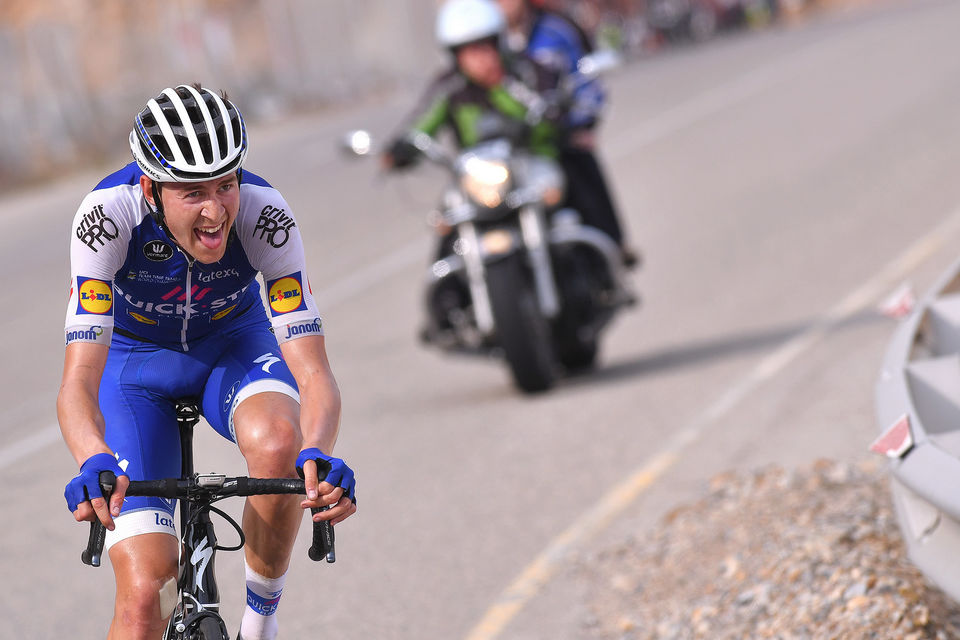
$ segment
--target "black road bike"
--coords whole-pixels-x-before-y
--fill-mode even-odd
[[[214,563],[216,551],[238,551],[245,545],[245,537],[239,524],[227,514],[211,504],[228,497],[241,496],[291,494],[305,495],[304,479],[268,479],[195,473],[193,456],[193,431],[200,418],[199,406],[195,401],[185,400],[177,403],[176,412],[181,441],[181,477],[149,481],[131,481],[126,496],[150,496],[179,500],[181,543],[177,603],[162,640],[231,640],[220,614],[219,590],[216,581]],[[333,526],[327,521],[313,523],[313,544],[307,553],[314,562],[324,558],[329,563],[336,562]],[[81,556],[83,563],[96,567],[100,566],[106,529],[99,521],[91,522],[88,544]],[[218,515],[233,527],[239,537],[239,542],[232,546],[219,546],[210,513]],[[117,480],[111,472],[105,472],[100,475],[101,489],[108,500]],[[323,461],[318,460],[318,475],[322,481],[329,469],[323,469]],[[315,514],[322,509],[311,509]]]

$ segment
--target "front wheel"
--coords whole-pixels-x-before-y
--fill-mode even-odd
[[[230,640],[224,627],[219,618],[208,616],[200,620],[196,637],[197,640]]]
[[[503,350],[515,382],[520,389],[528,393],[546,391],[556,382],[557,370],[550,324],[540,310],[528,270],[521,254],[515,254],[486,266],[487,283],[496,329],[497,340]]]

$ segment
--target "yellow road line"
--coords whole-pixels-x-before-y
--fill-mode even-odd
[[[505,590],[496,604],[489,609],[484,617],[467,636],[468,640],[489,640],[498,636],[506,626],[554,575],[570,550],[605,528],[643,492],[678,460],[678,452],[666,451],[657,456],[604,496],[601,502],[556,538],[551,543]]]
[[[758,363],[745,377],[730,387],[686,428],[678,434],[669,446],[608,492],[598,505],[582,516],[550,543],[512,582],[467,635],[465,640],[496,640],[506,627],[555,574],[572,549],[603,530],[680,459],[682,450],[701,436],[709,426],[728,414],[747,396],[829,335],[831,329],[868,307],[889,288],[897,284],[924,261],[941,249],[960,232],[960,209],[957,209],[939,225],[915,242],[872,278],[845,297],[810,328],[783,344]]]

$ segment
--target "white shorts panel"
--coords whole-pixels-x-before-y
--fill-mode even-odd
[[[109,550],[116,543],[127,538],[148,533],[166,533],[177,538],[177,533],[173,516],[168,512],[158,509],[143,509],[127,513],[123,513],[114,519],[116,528],[112,531],[107,530],[105,540],[105,550]]]

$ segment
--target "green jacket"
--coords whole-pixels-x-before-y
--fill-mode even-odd
[[[430,85],[410,121],[408,129],[416,130],[435,136],[445,128],[452,132],[460,149],[473,146],[482,141],[505,136],[536,154],[557,158],[563,129],[558,124],[559,116],[553,113],[533,123],[527,123],[528,113],[542,101],[544,95],[556,88],[558,78],[555,73],[525,57],[505,60],[505,80],[489,90],[471,82],[455,68],[445,72]]]

